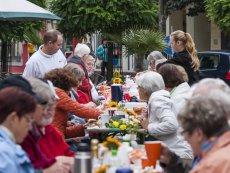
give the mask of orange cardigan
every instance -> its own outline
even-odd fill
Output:
[[[79,125],[71,126],[67,127],[68,115],[68,113],[71,113],[78,116],[79,117],[89,119],[97,119],[100,114],[100,113],[97,109],[89,108],[88,108],[81,104],[77,102],[72,100],[64,90],[57,88],[55,90],[59,98],[57,101],[57,102],[54,119],[52,123],[65,137],[66,138],[71,138],[79,136],[84,136],[84,129],[83,125]]]

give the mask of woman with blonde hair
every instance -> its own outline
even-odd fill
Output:
[[[188,80],[189,85],[191,85],[195,83],[199,80],[199,71],[200,63],[198,58],[197,53],[194,42],[190,34],[179,30],[178,30],[171,33],[170,38],[170,43],[172,48],[174,52],[173,58],[169,59],[171,60],[166,61],[166,63],[170,63],[184,67],[184,68],[188,75],[189,81]]]

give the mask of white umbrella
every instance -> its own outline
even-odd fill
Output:
[[[31,21],[44,19],[53,20],[59,20],[62,19],[49,11],[34,4],[26,0],[0,0],[0,20],[11,21]]]

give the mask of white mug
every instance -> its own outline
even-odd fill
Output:
[[[110,119],[109,114],[102,114],[98,117],[100,124],[101,122],[103,127],[104,126],[105,128],[105,124],[108,123],[109,123],[109,117]]]

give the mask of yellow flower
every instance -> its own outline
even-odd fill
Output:
[[[113,81],[114,84],[120,84],[122,81],[122,79],[120,78],[114,78]]]
[[[135,112],[131,111],[126,108],[124,108],[123,111],[130,115],[134,116],[138,116],[137,115]]]
[[[118,107],[118,103],[113,101],[109,103],[109,107]]]
[[[115,121],[114,120],[113,124],[116,129],[119,125],[119,122]]]
[[[119,77],[120,76],[120,72],[117,70],[115,70],[113,74],[114,74],[114,77]]]
[[[121,130],[126,130],[126,128],[127,128],[125,124],[122,124],[120,127]]]

